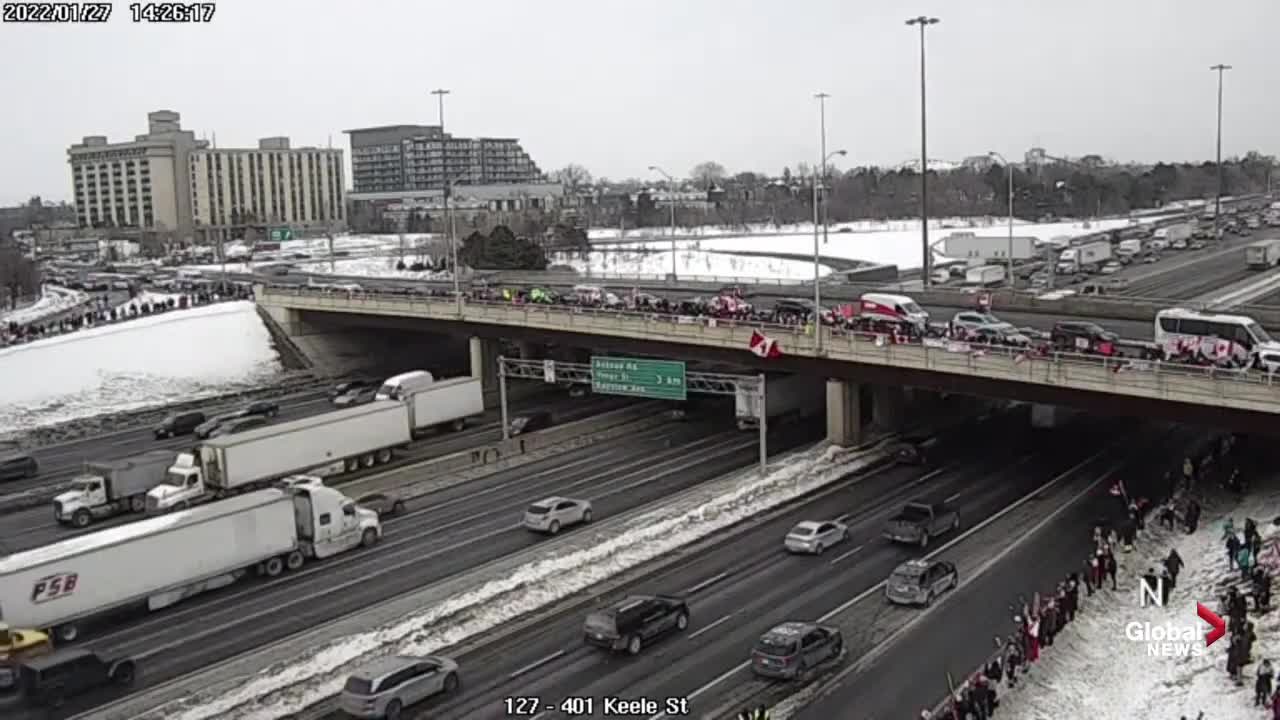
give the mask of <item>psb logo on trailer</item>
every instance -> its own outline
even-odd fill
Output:
[[[37,604],[55,600],[73,594],[77,588],[78,582],[78,573],[68,572],[47,576],[35,582],[31,595],[31,601]]]

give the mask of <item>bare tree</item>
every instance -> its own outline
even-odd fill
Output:
[[[550,174],[551,179],[562,184],[570,191],[576,191],[588,187],[592,184],[592,175],[586,168],[577,164],[570,164]]]
[[[706,188],[723,180],[727,174],[725,167],[717,162],[711,161],[705,161],[695,166],[690,172],[690,177],[699,187]]]

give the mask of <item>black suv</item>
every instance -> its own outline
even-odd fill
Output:
[[[124,687],[132,686],[136,678],[136,666],[133,661],[126,659],[107,660],[94,652],[84,649],[73,648],[57,650],[47,655],[26,660],[18,667],[18,682],[20,690],[29,703],[48,706],[60,706],[69,697],[82,694],[100,687],[112,684]]]
[[[39,471],[38,464],[34,456],[20,453],[0,456],[0,481],[16,480],[36,477]]]
[[[154,436],[158,439],[175,437],[190,434],[199,426],[208,420],[203,412],[191,411],[168,415],[154,430]]]
[[[1054,348],[1061,351],[1086,352],[1096,350],[1101,343],[1115,343],[1120,337],[1116,334],[1106,330],[1097,323],[1077,321],[1062,321],[1055,324],[1049,337]]]
[[[638,655],[647,642],[673,630],[684,631],[689,625],[689,611],[686,601],[679,597],[663,595],[647,596],[629,596],[610,608],[592,613],[587,617],[584,628],[584,638],[587,644],[614,651],[624,650],[632,655]]]
[[[245,416],[261,416],[271,418],[275,418],[278,414],[280,409],[278,403],[265,400],[250,402],[243,410]]]

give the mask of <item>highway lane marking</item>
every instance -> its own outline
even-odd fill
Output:
[[[537,660],[510,673],[509,674],[509,679],[514,679],[526,674],[560,658],[566,654],[565,650],[561,649],[549,655]]]
[[[971,573],[958,583],[953,592],[948,594],[942,601],[921,610],[861,656],[855,663],[841,671],[823,685],[825,690],[832,690],[851,675],[864,669],[889,650],[902,635],[917,625],[963,588],[974,582],[1019,547],[1025,541],[1048,525],[1060,515],[1122,469],[1117,466],[1109,469],[1095,478],[1085,487],[1022,533],[991,557],[984,561]],[[1014,508],[1059,480],[1061,475],[1009,507]]]
[[[932,559],[1016,509],[1044,491],[1110,451],[1109,447],[1098,452],[1021,497],[1014,502],[925,556],[925,559]],[[751,661],[747,660],[733,667],[685,696],[691,700],[703,695],[741,672],[750,668]],[[820,623],[826,622],[867,598],[883,590],[887,581],[883,580],[815,620]],[[647,720],[664,720],[668,717],[666,713],[658,713]]]
[[[725,616],[706,626],[692,633],[687,636],[690,641],[730,620],[734,617],[734,614],[730,614]]]
[[[944,499],[944,503],[952,503],[962,495],[964,491],[959,491]]]
[[[725,571],[700,582],[685,591],[685,593],[690,595],[695,594],[704,589],[728,577],[732,573]]]
[[[865,548],[865,545],[860,545],[842,554],[837,556],[830,561],[830,564],[833,565],[861,551]]]

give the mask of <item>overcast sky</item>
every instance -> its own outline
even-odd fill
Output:
[[[1214,148],[1216,62],[1229,63],[1224,108],[1224,154],[1278,150],[1280,51],[1272,45],[1280,19],[1278,0],[1077,0],[1065,3],[1042,0],[917,0],[805,0],[751,3],[740,0],[477,0],[465,3],[400,0],[218,0],[212,23],[192,25],[133,25],[127,2],[117,2],[107,25],[59,26],[0,25],[0,69],[5,110],[0,117],[0,204],[12,204],[36,193],[54,201],[71,198],[65,148],[85,135],[104,134],[114,141],[145,132],[145,114],[157,108],[179,111],[185,128],[213,136],[220,147],[254,146],[259,137],[287,134],[295,143],[348,148],[343,129],[383,124],[436,123],[438,109],[429,89],[447,87],[445,129],[458,135],[515,136],[546,172],[572,162],[609,178],[642,177],[653,163],[681,176],[702,160],[716,160],[731,170],[771,171],[818,159],[818,109],[812,93],[827,91],[827,148],[849,150],[849,164],[899,164],[919,154],[918,35],[902,23],[910,13],[937,13],[943,21],[928,31],[930,158],[954,160],[993,149],[1017,158],[1032,145],[1063,156],[1096,153],[1119,160],[1212,159]]]

